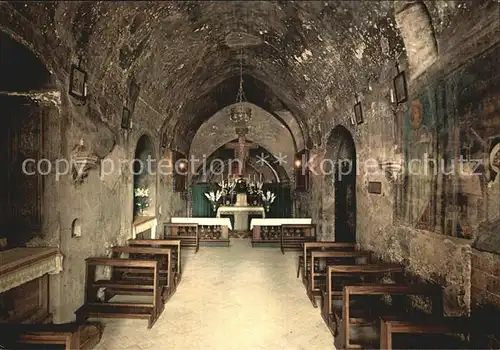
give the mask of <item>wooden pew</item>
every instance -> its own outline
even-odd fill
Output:
[[[382,316],[380,319],[380,349],[393,350],[393,334],[423,334],[456,335],[461,334],[468,338],[471,329],[469,318],[455,317],[430,317],[417,319],[410,317],[397,318],[389,316]],[[453,339],[453,341],[444,343],[444,348],[450,349],[456,347],[452,346],[457,344],[456,348],[471,348],[458,338]],[[437,344],[433,342],[433,349]]]
[[[0,324],[0,348],[10,349],[19,348],[26,348],[27,345],[30,348],[38,348],[36,345],[48,348],[58,345],[63,345],[65,350],[84,349],[91,349],[98,344],[101,338],[103,329],[100,325],[92,324],[85,324],[81,325],[73,323],[65,324],[13,324],[8,323],[4,324]]]
[[[306,287],[307,294],[313,306],[316,308],[317,306],[316,298],[321,297],[321,286],[325,287],[326,281],[326,267],[329,265],[337,265],[342,264],[351,265],[357,263],[357,259],[364,258],[367,262],[370,256],[370,252],[357,250],[353,251],[310,251],[310,270],[307,272],[308,280]],[[325,270],[321,271],[316,271],[315,267],[317,261],[319,266],[320,260],[325,260]],[[332,291],[332,295],[341,295],[342,292]],[[319,280],[324,280],[322,285]]]
[[[136,260],[104,258],[93,258],[86,259],[85,301],[84,305],[75,312],[77,323],[82,323],[87,319],[92,317],[101,318],[123,318],[144,319],[148,319],[148,329],[152,327],[164,309],[164,304],[161,299],[162,297],[162,287],[160,283],[159,265],[157,261],[153,260]],[[137,283],[128,281],[96,280],[96,270],[97,266],[107,266],[111,268],[150,268],[153,272],[154,279],[145,283]],[[109,301],[117,294],[135,296],[145,294],[144,292],[152,293],[152,299],[150,302],[126,303]],[[101,300],[97,295],[100,288],[105,288],[105,297]]]
[[[122,246],[116,246],[111,248],[112,258],[120,258],[122,254],[128,254],[128,259],[158,260],[159,266],[159,281],[162,288],[162,302],[166,302],[170,296],[174,294],[176,287],[173,276],[172,259],[172,250],[168,248],[138,247]],[[114,267],[113,281],[133,281],[139,283],[147,283],[147,281],[152,281],[154,277],[153,270],[149,268],[123,267]],[[144,295],[150,295],[152,291],[144,291]]]
[[[282,254],[284,254],[286,250],[301,250],[304,243],[308,242],[312,242],[316,241],[316,224],[284,224],[281,226],[280,237],[280,246]]]
[[[388,274],[392,275],[392,279],[396,281],[400,281],[404,270],[403,266],[395,264],[364,264],[360,265],[333,265],[327,266],[326,273],[326,286],[321,291],[322,310],[321,314],[325,322],[334,336],[338,335],[338,316],[333,309],[333,299],[339,300],[342,296],[342,290],[347,278],[347,283],[351,284],[357,282],[367,282],[360,279],[363,277],[369,279],[374,280]],[[334,275],[337,279],[334,281]]]
[[[324,251],[337,250],[343,250],[348,251],[359,250],[359,245],[356,243],[345,243],[329,241],[317,241],[315,242],[306,242],[302,244],[302,253],[298,257],[297,279],[300,277],[300,271],[302,271],[302,277],[304,285],[307,286],[308,280],[307,274],[309,270],[310,266],[310,261],[309,259],[311,250],[320,250]],[[306,257],[306,265],[304,265],[304,257]]]
[[[170,248],[172,251],[172,266],[174,274],[174,281],[176,287],[179,284],[182,277],[181,256],[181,241],[172,239],[165,240],[159,239],[149,239],[145,240],[135,239],[129,239],[127,242],[128,245],[134,247],[149,247],[156,248],[154,247],[163,248]]]
[[[181,247],[190,247],[195,249],[195,253],[197,253],[199,249],[199,235],[198,224],[184,223],[164,223],[164,235],[163,239],[169,240],[167,239],[180,240],[181,242]]]

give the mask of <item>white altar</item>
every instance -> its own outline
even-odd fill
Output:
[[[245,231],[249,230],[248,225],[248,215],[251,213],[255,213],[260,214],[264,219],[265,215],[265,211],[263,207],[239,206],[222,206],[217,209],[217,216],[219,219],[221,215],[225,214],[229,214],[234,215],[234,230],[239,231]]]
[[[238,193],[236,199],[235,206],[222,206],[218,208],[216,214],[217,218],[224,214],[230,214],[234,216],[234,231],[248,231],[248,217],[249,213],[256,213],[260,214],[263,219],[265,216],[265,211],[263,207],[259,206],[248,206],[247,199],[247,195],[244,193]]]

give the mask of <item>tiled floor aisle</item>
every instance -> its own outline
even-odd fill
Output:
[[[145,320],[112,320],[107,323],[99,348],[104,349],[187,349],[220,350],[287,349],[328,350],[333,349],[333,338],[323,322],[318,309],[313,308],[306,295],[301,282],[296,277],[296,254],[293,252],[282,255],[278,248],[251,248],[249,239],[232,239],[231,248],[213,247],[201,247],[196,256],[189,251],[184,254],[184,275],[175,295],[168,302],[162,315],[152,329],[148,330]]]

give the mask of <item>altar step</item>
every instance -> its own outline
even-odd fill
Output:
[[[230,240],[228,239],[201,239],[199,240],[199,244],[200,246],[219,247],[228,247],[230,244]]]
[[[280,240],[278,239],[274,240],[252,240],[252,247],[264,247],[275,248],[280,247]]]
[[[229,238],[236,238],[240,239],[242,238],[246,239],[248,238],[252,238],[252,231],[230,231],[229,234]]]

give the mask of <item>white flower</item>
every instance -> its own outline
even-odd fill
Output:
[[[139,187],[135,189],[134,194],[135,197],[149,197],[149,189],[141,187]]]
[[[268,190],[265,194],[263,192],[261,193],[262,199],[265,203],[269,204],[273,203],[276,197],[275,194]]]

